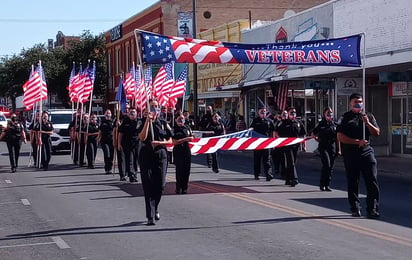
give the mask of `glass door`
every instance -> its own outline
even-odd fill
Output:
[[[412,154],[412,97],[403,97],[399,98],[392,98],[392,124],[391,129],[392,143],[391,147],[394,154]]]

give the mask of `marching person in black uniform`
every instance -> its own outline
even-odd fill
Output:
[[[281,147],[277,148],[273,148],[271,153],[273,168],[274,176],[279,176],[279,178],[285,180],[286,178],[285,164],[284,161],[285,161],[284,156],[284,147]],[[278,124],[282,124],[282,120],[287,120],[288,118],[288,112],[285,110],[279,114],[277,119],[274,123],[274,129],[276,129]],[[275,133],[274,136],[275,138]]]
[[[83,134],[85,134],[87,139],[86,142],[87,145],[86,150],[86,155],[89,169],[94,169],[95,167],[95,161],[97,149],[97,143],[98,129],[99,127],[97,123],[97,115],[93,114],[90,119],[90,121],[86,129],[87,129],[86,133]]]
[[[0,140],[3,140],[4,137],[7,144],[11,169],[11,172],[16,172],[16,168],[18,167],[18,162],[22,140],[26,143],[26,138],[25,134],[24,129],[21,123],[17,121],[17,117],[16,114],[12,114],[11,119],[8,123],[6,128],[4,129],[0,136]]]
[[[129,109],[129,116],[124,118],[119,128],[118,144],[119,150],[123,151],[124,155],[125,163],[125,172],[129,178],[129,182],[137,182],[137,179],[138,155],[139,142],[137,129],[139,121],[137,117],[137,112],[135,108],[131,107]]]
[[[78,110],[73,116],[72,120],[70,123],[68,128],[70,137],[71,148],[72,158],[74,165],[76,165],[78,164],[79,154],[78,156],[79,150],[79,145],[77,135],[77,128],[79,127],[81,118],[81,110]]]
[[[35,117],[31,123],[28,128],[30,137],[29,138],[31,145],[31,152],[33,159],[33,164],[36,168],[37,158],[37,135],[38,135],[36,131],[34,129],[37,123],[39,122],[40,118],[40,113],[38,112],[37,111]]]
[[[139,153],[139,161],[141,173],[142,186],[144,191],[146,211],[146,216],[148,220],[147,225],[155,225],[154,220],[159,220],[160,216],[158,210],[158,206],[164,189],[166,184],[167,158],[166,146],[172,143],[172,132],[170,127],[167,122],[158,118],[158,115],[160,111],[158,102],[154,100],[150,100],[150,107],[146,116],[140,121],[138,131],[141,144],[141,149]]]
[[[212,120],[210,124],[206,127],[207,132],[202,135],[205,137],[209,137],[218,136],[226,134],[224,125],[222,121],[220,116],[216,113],[215,112],[212,116],[211,120]],[[216,173],[219,173],[219,169],[218,156],[217,152],[213,152],[215,153],[208,153],[207,155],[207,159],[208,165],[211,165],[212,171]]]
[[[108,174],[112,174],[113,161],[114,157],[113,133],[113,129],[114,123],[112,119],[112,115],[111,110],[110,111],[109,109],[105,111],[105,117],[101,122],[99,129],[98,141],[100,144],[103,151],[104,157],[104,163],[105,173]]]
[[[361,217],[359,193],[359,180],[361,173],[365,181],[367,193],[366,201],[367,205],[367,218],[378,219],[380,215],[378,210],[379,204],[379,186],[377,178],[377,161],[374,154],[374,150],[369,143],[369,139],[371,135],[380,136],[380,129],[374,116],[370,113],[363,113],[363,100],[362,95],[355,93],[349,97],[349,103],[351,110],[345,113],[339,121],[337,129],[337,137],[341,145],[342,152],[348,183],[348,199],[353,217]]]
[[[260,175],[261,169],[261,163],[263,163],[264,172],[266,177],[266,181],[270,181],[274,177],[270,173],[270,149],[263,149],[259,150],[253,150],[254,156],[254,177],[257,181]],[[258,117],[254,118],[250,125],[250,130],[253,130],[258,133],[265,136],[269,137],[273,137],[274,126],[273,121],[266,117],[266,108],[259,108],[258,113]]]
[[[45,171],[48,170],[49,163],[51,159],[51,137],[50,137],[53,133],[54,128],[51,122],[49,122],[49,115],[47,112],[43,112],[41,118],[41,122],[37,123],[34,130],[37,132],[37,143],[41,148],[41,154],[39,155],[41,160],[41,166]]]
[[[116,153],[117,163],[120,179],[120,181],[126,181],[125,167],[124,163],[125,159],[124,158],[124,154],[123,150],[120,149],[118,140],[119,136],[119,127],[125,118],[129,117],[128,116],[127,112],[128,108],[125,109],[127,109],[122,115],[122,111],[118,111],[120,114],[116,120],[113,126],[113,145]]]
[[[334,121],[332,108],[328,107],[323,112],[322,119],[312,132],[312,136],[319,142],[318,146],[318,150],[320,154],[322,166],[320,180],[320,187],[319,185],[321,191],[332,191],[330,188],[331,177],[336,156],[340,153],[339,145],[337,141],[336,127],[336,123]]]
[[[185,194],[187,193],[189,177],[190,173],[191,161],[191,151],[188,143],[193,139],[192,131],[190,127],[185,124],[185,119],[183,115],[178,115],[176,118],[176,123],[173,129],[173,152],[174,160],[176,171],[176,194]]]
[[[86,138],[88,123],[89,125],[89,114],[85,113],[82,118],[82,122],[78,124],[76,131],[77,137],[77,142],[79,145],[78,151],[79,151],[77,155],[78,159],[79,166],[81,167],[85,166],[84,158],[85,156],[87,138]]]
[[[304,126],[300,121],[296,119],[296,110],[293,106],[287,109],[288,113],[288,119],[282,121],[276,125],[275,133],[275,137],[304,137],[306,133]],[[305,151],[306,149],[304,141],[302,144],[298,144],[290,145],[283,147],[284,156],[285,160],[284,166],[286,178],[285,185],[290,185],[292,188],[298,184],[298,177],[296,169],[297,155],[300,145],[302,145],[302,150]]]

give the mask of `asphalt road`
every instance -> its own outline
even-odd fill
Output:
[[[0,259],[209,259],[409,259],[412,252],[412,207],[410,203],[412,180],[386,175],[380,177],[382,191],[381,208],[382,217],[379,221],[365,218],[352,218],[349,214],[345,190],[346,184],[341,163],[337,164],[332,184],[333,192],[319,192],[318,185],[320,159],[312,154],[301,154],[298,161],[300,184],[293,188],[285,185],[278,178],[267,183],[262,177],[260,181],[253,180],[251,155],[243,152],[220,153],[221,172],[217,174],[205,166],[205,155],[193,156],[191,181],[187,195],[174,195],[174,165],[169,166],[168,183],[160,207],[161,220],[154,226],[145,226],[144,199],[140,183],[120,182],[117,175],[104,175],[101,152],[98,156],[97,168],[92,170],[71,165],[69,154],[54,155],[48,172],[27,167],[28,157],[28,145],[24,146],[19,169],[17,173],[10,173],[5,143],[0,144]]]

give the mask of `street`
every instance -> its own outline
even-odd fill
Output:
[[[381,189],[381,220],[351,217],[347,200],[346,184],[341,157],[337,162],[331,185],[333,192],[320,192],[318,185],[321,159],[313,154],[300,154],[298,158],[299,184],[295,187],[284,186],[284,181],[277,179],[267,182],[263,176],[260,180],[253,180],[253,160],[250,152],[219,152],[220,173],[214,173],[206,165],[205,155],[192,156],[192,166],[188,194],[178,196],[174,192],[174,165],[169,165],[166,189],[159,207],[161,218],[154,226],[146,226],[143,193],[140,180],[136,183],[120,182],[118,175],[104,175],[102,152],[100,148],[97,157],[96,169],[82,168],[72,165],[69,153],[61,153],[53,156],[48,172],[27,167],[29,151],[29,145],[23,145],[19,166],[16,173],[10,173],[6,143],[0,142],[0,259],[206,259],[375,259],[409,259],[412,252],[412,207],[410,201],[412,194],[412,178],[404,175],[394,174],[378,164]],[[362,203],[362,214],[366,216],[365,189],[361,181]]]

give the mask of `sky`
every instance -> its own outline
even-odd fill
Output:
[[[24,0],[2,0],[1,5],[0,28],[0,35],[2,35],[0,42],[0,58],[15,54],[19,54],[22,49],[28,49],[39,43],[47,44],[48,39],[52,39],[56,42],[56,35],[58,31],[62,31],[65,36],[79,36],[86,30],[90,31],[92,35],[97,35],[110,29],[155,3],[159,1],[155,0],[121,0],[109,1],[87,0],[65,0],[61,1],[51,0],[30,1]]]

